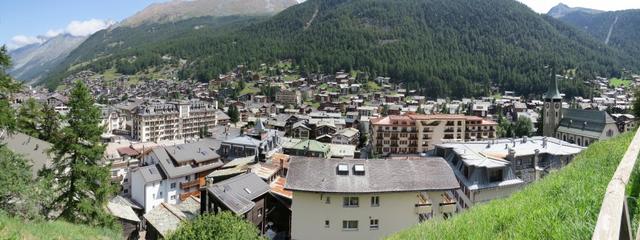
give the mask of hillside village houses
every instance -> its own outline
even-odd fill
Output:
[[[527,99],[510,90],[498,97],[451,99],[425,97],[401,83],[387,77],[372,77],[373,81],[364,82],[344,72],[332,74],[310,74],[304,77],[257,76],[246,84],[258,94],[243,94],[232,100],[235,90],[222,87],[242,76],[232,71],[206,83],[168,79],[127,84],[128,78],[117,79],[117,86],[104,85],[99,76],[87,72],[74,76],[87,82],[97,99],[101,99],[101,122],[105,129],[103,140],[107,146],[103,164],[110,166],[113,182],[120,185],[119,197],[112,211],[129,231],[146,231],[148,239],[160,239],[183,223],[204,212],[230,211],[255,225],[262,234],[273,233],[280,239],[366,239],[379,238],[426,220],[446,217],[477,204],[508,196],[523,187],[570,163],[579,152],[595,141],[612,137],[637,126],[636,117],[625,113],[607,114],[606,109],[628,109],[633,98],[626,88],[612,88],[605,83],[606,79],[595,79],[592,84],[599,86],[601,94],[590,99],[578,98],[569,99],[558,92],[555,81],[542,99]],[[3,135],[0,140],[31,159],[40,168],[50,166],[50,157],[43,153],[48,144],[25,135]],[[497,135],[499,115],[512,122],[522,117],[541,122],[543,136],[507,139]],[[56,106],[64,114],[67,92],[62,90],[54,94],[29,90],[22,93],[12,106],[16,107],[28,97]],[[239,108],[239,122],[233,124],[227,110],[231,104]],[[279,91],[267,94],[259,91],[266,86],[278,86]]]

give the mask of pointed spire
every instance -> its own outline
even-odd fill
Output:
[[[562,99],[561,95],[558,89],[558,82],[557,78],[555,74],[555,67],[552,67],[551,74],[552,81],[549,85],[547,92],[543,95],[544,99]]]
[[[257,121],[257,122],[254,128],[257,132],[261,133],[261,132],[265,131],[265,128],[263,123],[261,119],[259,117]]]

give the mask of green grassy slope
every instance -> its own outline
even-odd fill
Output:
[[[0,214],[0,239],[62,239],[66,240],[77,239],[121,239],[122,237],[119,232],[109,229],[97,228],[81,225],[76,225],[62,221],[46,222],[33,222],[25,223],[17,219],[9,217],[1,213]]]
[[[475,207],[446,221],[427,222],[394,235],[389,239],[590,239],[599,211],[605,190],[618,164],[631,141],[633,135],[628,133],[611,140],[597,142],[584,151],[568,166],[564,169],[551,174],[544,179],[505,199],[493,201],[489,203]]]

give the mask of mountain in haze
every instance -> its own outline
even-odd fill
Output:
[[[640,56],[640,10],[634,9],[630,10],[612,11],[605,12],[593,13],[582,12],[578,11],[569,13],[557,19],[584,31],[585,31],[600,42],[611,47],[627,53],[633,56]]]
[[[165,3],[156,3],[152,4],[141,11],[123,21],[119,26],[134,27],[144,24],[173,22],[190,18],[208,16],[213,16],[250,15],[255,15],[274,14],[298,3],[296,0],[244,0],[240,1],[236,0],[175,0]]]
[[[341,70],[362,70],[373,76],[388,76],[423,95],[434,97],[479,96],[489,94],[492,87],[513,90],[525,95],[544,93],[550,74],[547,65],[556,65],[558,69],[575,69],[576,77],[572,80],[560,83],[567,96],[584,95],[590,90],[581,82],[596,74],[603,76],[615,75],[621,68],[638,69],[638,61],[624,52],[607,46],[581,31],[553,18],[537,14],[523,4],[510,0],[487,0],[479,1],[457,0],[309,0],[285,10],[272,17],[250,18],[246,17],[198,18],[167,24],[142,25],[134,28],[120,28],[95,34],[67,57],[64,67],[91,61],[91,63],[71,70],[64,69],[48,78],[47,85],[52,86],[71,73],[85,69],[100,71],[113,68],[122,73],[134,73],[161,63],[161,56],[171,56],[175,59],[183,59],[188,62],[179,70],[181,79],[189,78],[206,81],[242,63],[254,69],[262,63],[274,64],[277,60],[292,59],[303,74],[315,72],[329,73]]]
[[[567,5],[563,3],[559,3],[559,4],[552,8],[551,7],[550,11],[546,14],[554,18],[560,18],[572,13],[594,14],[600,13],[604,11],[599,10],[586,8],[578,7],[570,7]]]
[[[8,73],[16,79],[29,83],[37,82],[41,79],[60,62],[73,50],[83,42],[87,37],[80,37],[67,34],[62,34],[48,39],[44,42],[29,45],[10,51],[9,54],[12,59],[12,66]]]

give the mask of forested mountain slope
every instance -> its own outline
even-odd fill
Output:
[[[558,19],[585,31],[601,42],[611,47],[628,53],[633,56],[638,56],[640,53],[640,10],[626,10],[620,11],[605,12],[596,14],[592,14],[581,12],[570,13]]]
[[[262,62],[272,63],[281,59],[293,59],[303,72],[321,71],[327,73],[342,69],[356,69],[368,72],[373,76],[384,75],[407,83],[410,88],[419,90],[426,96],[476,96],[488,93],[492,85],[526,94],[539,94],[545,90],[549,73],[543,66],[554,64],[560,69],[576,69],[577,75],[572,81],[563,82],[563,90],[570,96],[587,92],[581,81],[595,75],[615,75],[624,67],[632,70],[638,66],[637,61],[624,52],[604,45],[587,34],[550,17],[537,14],[524,5],[511,0],[310,0],[289,8],[270,18],[245,20],[227,24],[213,31],[194,31],[155,41],[160,34],[151,34],[153,29],[160,31],[170,25],[149,26],[152,30],[129,32],[127,36],[149,42],[141,48],[129,49],[97,57],[81,52],[73,52],[67,62],[68,66],[95,58],[94,68],[109,68],[128,58],[126,63],[143,66],[146,59],[167,55],[189,61],[180,76],[205,81],[239,64],[246,64],[253,68]],[[53,83],[69,72],[62,72],[51,79]],[[94,36],[84,44],[91,44]]]

